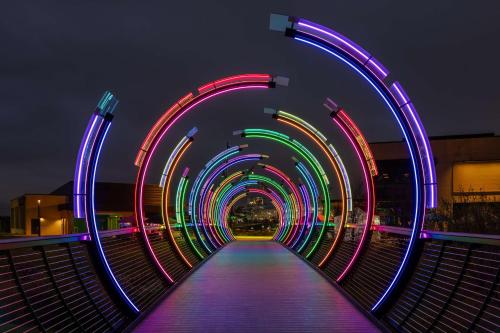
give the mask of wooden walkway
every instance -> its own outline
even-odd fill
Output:
[[[279,244],[268,241],[236,241],[226,246],[189,277],[146,317],[136,328],[134,332],[375,332],[380,330],[355,307],[334,287],[317,272],[300,259]]]

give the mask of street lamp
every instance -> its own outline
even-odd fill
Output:
[[[38,226],[39,228],[38,233],[40,237],[41,235],[41,225],[40,208],[41,201],[39,198],[37,201],[37,217],[39,226]]]

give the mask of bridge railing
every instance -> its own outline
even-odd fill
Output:
[[[412,275],[405,278],[404,286],[390,307],[382,312],[381,319],[390,327],[398,331],[456,330],[461,331],[489,331],[494,332],[499,329],[500,318],[498,314],[498,306],[500,302],[499,272],[500,268],[500,236],[423,230],[420,236],[422,243],[419,260],[414,263]],[[390,226],[374,225],[371,229],[369,241],[362,255],[346,278],[340,282],[340,286],[363,308],[369,311],[391,282],[399,266],[409,239],[410,229]],[[348,260],[352,257],[355,245],[359,239],[359,235],[356,231],[357,226],[353,225],[348,228],[342,244],[322,270],[329,277],[335,281]]]
[[[412,275],[393,306],[385,314],[383,319],[393,327],[399,330],[412,331],[455,331],[464,332],[469,331],[492,332],[498,332],[500,325],[499,309],[500,299],[499,274],[500,270],[500,237],[496,235],[469,234],[449,232],[423,231],[421,237],[425,240],[419,261],[416,265]]]
[[[36,332],[81,330],[104,331],[119,330],[131,320],[118,307],[107,292],[92,264],[85,239],[89,238],[87,234],[75,234],[63,236],[19,238],[0,241],[0,307],[0,332],[17,332],[32,331]]]
[[[50,237],[32,237],[0,240],[0,332],[73,330],[100,331],[119,331],[126,327],[133,319],[108,290],[94,264],[87,233]],[[380,319],[397,331],[449,330],[451,326],[458,331],[495,331],[498,327],[500,251],[500,237],[493,235],[469,234],[423,230],[421,237],[423,244],[420,256],[398,297],[382,314]],[[397,269],[408,238],[408,229],[375,225],[371,231],[369,243],[356,266],[339,285],[368,311],[383,291]],[[100,232],[101,239],[114,274],[128,294],[145,311],[156,302],[171,288],[148,261],[141,238],[136,228]],[[149,237],[162,262],[175,277],[182,278],[188,271],[176,256],[163,230],[151,227]],[[358,234],[346,232],[342,245],[322,271],[334,280],[339,274],[332,263],[339,263],[339,268],[351,256]]]
[[[124,309],[120,307],[120,303],[109,290],[94,263],[88,234],[83,233],[59,236],[27,237],[0,240],[0,332],[41,331],[90,331],[94,332],[119,331],[126,327],[134,318]],[[171,288],[150,263],[145,251],[143,242],[137,228],[126,228],[99,232],[102,244],[112,270],[120,284],[142,311],[146,310]],[[163,265],[179,280],[189,271],[176,256],[163,229],[149,228],[149,237]]]

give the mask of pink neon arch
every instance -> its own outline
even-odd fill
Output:
[[[272,76],[268,74],[242,74],[228,77],[206,84],[198,88],[198,94],[189,93],[172,105],[160,118],[151,129],[140,148],[135,161],[135,165],[139,168],[137,174],[134,199],[135,218],[139,227],[149,255],[155,265],[169,282],[174,283],[173,279],[164,268],[157,257],[148,238],[144,219],[143,192],[145,180],[151,159],[158,146],[168,131],[175,123],[180,118],[185,114],[197,106],[217,96],[230,92],[251,89],[265,89],[275,87],[276,83]]]

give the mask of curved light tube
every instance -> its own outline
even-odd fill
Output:
[[[235,196],[239,195],[243,191],[247,191],[249,186],[257,185],[257,182],[252,180],[241,180],[234,184],[228,184],[223,191],[220,192],[220,196],[216,198],[212,197],[211,201],[218,201],[214,206],[212,202],[208,205],[212,207],[219,212],[216,214],[210,211],[210,214],[219,216],[223,210],[227,207],[228,201]],[[217,218],[213,221],[216,223],[220,223]]]
[[[257,175],[252,174],[247,176],[247,180],[241,180],[240,182],[246,182],[251,181],[255,183],[260,182],[271,186],[277,189],[280,193],[284,200],[279,199],[279,196],[272,190],[268,189],[269,192],[273,194],[277,197],[276,201],[283,205],[284,209],[284,213],[287,217],[287,221],[292,221],[293,217],[292,212],[295,211],[296,207],[289,196],[282,186],[273,180],[268,177]],[[225,203],[224,202],[225,198],[229,198],[233,195],[235,186],[238,186],[239,183],[234,184],[229,184],[225,186],[225,188],[220,191],[219,197],[215,199],[216,201],[214,205],[219,212],[224,207]],[[291,223],[283,221],[283,222],[280,226],[284,226],[287,224]]]
[[[229,211],[232,206],[237,200],[231,199],[234,197],[241,199],[240,195],[238,194],[241,190],[239,185],[234,185],[230,191],[224,191],[220,198],[217,199],[218,203],[216,205],[218,213],[216,215],[219,220],[223,219],[227,221],[227,215]],[[288,205],[283,202],[277,193],[268,188],[266,191],[260,189],[250,188],[245,188],[246,191],[250,193],[259,193],[269,198],[277,211],[280,223],[283,221],[283,217],[285,214],[285,210]],[[248,181],[243,181],[245,186],[249,186],[249,182],[253,182],[254,185],[258,185],[257,180],[246,180]],[[221,221],[219,221],[219,223],[224,223]]]
[[[284,205],[277,193],[268,188],[267,191],[266,191],[262,189],[256,189],[250,188],[248,192],[251,193],[257,193],[265,196],[269,199],[276,210],[278,215],[278,221],[282,221],[284,217]],[[275,236],[276,235],[278,231],[277,229],[273,235],[273,240]]]
[[[113,287],[115,292],[120,299],[132,313],[138,314],[139,310],[132,300],[127,295],[116,278],[107,260],[99,235],[95,213],[95,180],[97,167],[102,147],[110,127],[113,117],[112,113],[117,105],[118,101],[110,92],[106,92],[100,101],[95,112],[92,116],[86,130],[80,147],[75,175],[74,187],[74,213],[76,218],[84,218],[88,229],[90,240],[94,243],[97,254],[97,261],[105,273],[108,280]]]
[[[280,228],[284,228],[281,226],[285,226],[285,216],[286,212],[285,210],[286,206],[285,202],[281,199],[278,193],[271,189],[271,188],[268,187],[264,190],[269,194],[269,198],[273,198],[270,200],[275,203],[275,208],[277,209],[279,217],[279,222],[280,220],[279,226],[275,232],[272,237],[272,239],[277,239],[277,236],[280,230]],[[254,189],[250,189],[251,192]]]
[[[247,196],[247,193],[241,193],[233,198],[224,208],[224,210],[222,214],[220,214],[224,217],[222,217],[226,222],[224,223],[231,234],[231,237],[235,239],[235,237],[228,225],[227,220],[228,222],[230,212],[232,208],[238,201]]]
[[[181,178],[177,187],[177,191],[175,197],[175,214],[177,222],[181,224],[183,232],[190,246],[198,257],[203,260],[205,257],[198,249],[194,244],[192,239],[187,228],[184,210],[184,201],[186,197],[186,192],[189,182],[187,175],[187,171],[184,171],[186,175]]]
[[[268,113],[271,111],[274,118],[283,123],[293,127],[300,131],[311,139],[324,153],[333,168],[339,182],[341,195],[341,214],[340,221],[336,231],[335,237],[327,253],[319,263],[317,267],[322,267],[327,260],[328,260],[340,243],[344,234],[344,229],[347,221],[348,211],[352,211],[352,197],[349,179],[344,165],[340,157],[337,153],[333,145],[327,143],[327,138],[318,130],[313,126],[301,118],[289,113],[280,110],[276,111],[271,109],[267,109],[264,111]]]
[[[211,201],[208,204],[210,208],[209,208],[213,223],[217,224],[221,224],[221,228],[226,229],[228,228],[222,225],[220,220],[221,210],[224,210],[228,200],[230,200],[231,196],[230,190],[234,189],[234,188],[238,183],[231,184],[227,183],[223,186],[220,187],[219,191],[213,196]],[[233,240],[234,236],[231,231],[225,230],[231,240]],[[257,184],[256,182],[252,181],[251,184]],[[247,190],[246,186],[244,190]],[[238,193],[239,191],[235,192]]]
[[[217,226],[218,225],[221,231],[229,241],[231,241],[235,240],[234,234],[232,232],[228,227],[227,223],[221,224],[217,224],[217,218],[213,215],[213,220]],[[236,172],[232,178],[231,180],[229,176],[224,179],[224,185],[222,181],[219,185],[218,190],[221,190],[225,184],[231,182],[238,177],[240,177],[244,175],[244,171],[239,171],[241,172]],[[212,214],[214,211],[212,208],[211,210]],[[216,197],[217,193],[213,195]]]
[[[308,223],[310,223],[311,209],[311,203],[306,185],[302,184],[299,184],[299,189],[304,202],[304,206],[303,225],[299,234],[298,237],[296,237],[294,241],[290,246],[294,250],[297,245],[302,239],[307,228]]]
[[[171,106],[160,118],[152,128],[145,139],[135,160],[135,165],[138,166],[138,170],[135,189],[134,202],[135,217],[146,245],[147,252],[155,265],[167,280],[172,282],[173,280],[163,267],[159,261],[155,259],[154,252],[147,236],[144,220],[143,193],[145,180],[151,159],[159,144],[168,131],[179,118],[197,106],[215,97],[229,92],[250,89],[265,89],[273,87],[277,84],[269,74],[244,74],[225,78],[207,84],[199,88],[197,95],[190,93],[185,96]]]
[[[197,201],[200,197],[199,192],[201,189],[202,183],[205,177],[207,177],[209,173],[214,168],[225,160],[239,153],[245,146],[233,146],[221,152],[214,157],[206,163],[204,167],[197,176],[193,184],[189,197],[189,210],[191,217],[198,239],[208,253],[210,253],[214,250],[204,241],[199,230],[198,224],[198,220]],[[208,236],[205,236],[208,240]]]
[[[302,217],[304,212],[304,208],[302,204],[300,193],[297,187],[285,173],[279,169],[273,166],[265,164],[260,164],[264,170],[276,176],[288,186],[292,192],[294,196],[297,203],[298,207],[296,222],[296,226],[283,240],[288,247],[292,241],[293,242],[296,236],[296,234],[300,227],[301,222],[303,223]]]
[[[304,146],[298,141],[278,132],[264,129],[244,129],[246,130],[233,132],[235,134],[239,134],[243,137],[268,139],[277,142],[281,143],[298,153],[301,157],[305,159],[314,171],[320,183],[323,197],[323,205],[325,220],[319,236],[315,243],[305,257],[308,258],[312,255],[317,248],[326,228],[326,224],[329,220],[330,212],[330,197],[328,187],[329,181],[322,167],[313,154]]]
[[[328,138],[312,125],[296,115],[280,110],[277,111],[266,107],[263,112],[270,113],[274,119],[291,126],[297,129],[313,140],[321,149],[330,161],[339,180],[339,184],[345,188],[345,199],[347,202],[347,211],[352,211],[352,194],[349,177],[346,169],[344,163],[332,144],[328,143]]]
[[[195,127],[185,136],[178,143],[168,158],[160,180],[160,187],[162,187],[162,221],[168,232],[170,239],[178,253],[184,262],[190,268],[194,267],[191,263],[179,247],[176,241],[170,226],[168,212],[170,188],[172,176],[174,172],[178,162],[192,143],[194,134],[197,132],[197,128]],[[158,260],[154,252],[151,254]]]
[[[215,191],[213,191],[217,193],[211,198],[211,202],[208,204],[209,210],[208,216],[213,216],[212,220],[216,224],[221,224],[221,209],[228,203],[224,201],[227,197],[228,193],[235,185],[229,182],[243,173],[239,171],[229,176],[220,184],[218,189]],[[278,189],[282,188],[276,183],[271,183],[269,178],[263,179],[258,179],[250,175],[245,178],[262,181],[266,183],[274,186],[278,186]],[[222,227],[226,229],[228,227]],[[217,209],[214,207],[218,207]],[[214,212],[218,212],[217,214]]]
[[[410,239],[401,264],[389,285],[381,296],[372,307],[371,311],[376,312],[384,306],[393,295],[402,278],[408,271],[409,262],[416,256],[418,238],[424,224],[425,208],[436,208],[436,192],[437,188],[433,156],[429,141],[415,108],[399,83],[395,82],[389,87],[383,82],[389,72],[373,56],[345,37],[332,30],[301,18],[295,18],[272,14],[271,19],[271,28],[275,30],[284,31],[286,35],[312,46],[316,47],[334,56],[346,64],[370,84],[379,95],[392,112],[405,137],[410,154],[415,182],[415,194],[414,217]]]
[[[200,214],[199,214],[201,222],[206,231],[208,229],[209,238],[214,247],[217,248],[222,247],[225,242],[218,234],[214,229],[216,228],[210,222],[206,205],[204,203],[210,200],[213,195],[213,190],[214,184],[211,184],[203,197],[202,196],[203,201],[200,201],[199,208]]]
[[[231,158],[231,159],[215,168],[215,169],[211,174],[206,177],[207,179],[204,184],[201,188],[201,192],[199,196],[200,200],[200,204],[198,206],[198,212],[200,219],[201,224],[205,230],[206,234],[209,235],[205,228],[205,217],[203,213],[203,203],[205,202],[205,198],[208,192],[209,187],[216,178],[218,176],[224,171],[233,166],[240,163],[260,160],[268,157],[261,154],[247,154],[245,155],[238,156]],[[210,236],[207,236],[209,240],[215,248],[222,246],[220,242],[218,247],[212,240]],[[218,243],[217,237],[213,234],[211,229],[209,229],[213,239]]]
[[[224,178],[224,179],[217,187],[214,191],[213,198],[217,198],[221,190],[228,184],[237,178],[243,176],[244,172],[240,170],[241,171],[237,171],[230,175]],[[217,226],[221,228],[220,229],[219,231],[225,239],[226,242],[228,242],[235,239],[233,238],[227,230],[228,229],[221,226]],[[214,211],[213,206],[214,200],[210,200],[210,202],[205,203],[211,206],[208,209],[210,213],[209,218],[209,219],[215,223],[216,219],[214,215],[212,214]]]
[[[213,217],[213,211],[210,210],[210,206],[212,202],[212,198],[214,198],[216,194],[214,190],[215,186],[213,182],[208,193],[204,198],[204,202],[199,205],[203,207],[203,213],[205,224],[209,226],[210,233],[218,240],[218,243],[222,246],[231,241],[232,241],[231,237],[227,231],[225,231],[223,226],[219,226],[217,222]]]
[[[358,258],[366,242],[375,213],[375,190],[373,177],[377,175],[378,172],[373,155],[366,140],[359,129],[354,122],[343,110],[339,109],[338,111],[332,113],[333,120],[340,128],[346,136],[356,152],[359,161],[362,167],[366,189],[365,190],[367,197],[366,217],[360,241],[358,243],[354,253],[346,267],[343,270],[336,280],[338,282],[342,281],[351,269]]]
[[[188,187],[189,180],[188,179],[188,173],[189,169],[187,168],[183,171],[183,175],[180,180],[177,188],[176,195],[175,205],[176,215],[176,220],[181,224],[184,235],[188,241],[190,246],[198,257],[203,260],[205,257],[198,249],[193,242],[188,231],[185,219],[185,215],[184,206],[186,191]]]
[[[312,200],[311,200],[313,205],[311,219],[307,224],[310,229],[305,239],[297,250],[299,253],[303,251],[306,246],[309,242],[312,235],[314,231],[314,227],[317,221],[318,215],[318,199],[319,195],[317,187],[315,182],[312,176],[309,171],[302,162],[297,161],[295,165],[302,177],[304,182],[306,185]]]
[[[260,175],[254,174],[247,175],[248,179],[253,179],[268,185],[276,189],[284,200],[286,209],[285,212],[288,212],[288,217],[284,224],[281,232],[277,233],[276,239],[283,241],[287,235],[286,233],[292,229],[287,226],[291,226],[295,224],[295,219],[300,218],[299,211],[299,207],[298,207],[300,200],[297,203],[294,196],[289,196],[282,185],[278,183],[274,180],[268,177]]]
[[[112,114],[118,103],[118,101],[111,92],[107,91],[103,95],[90,119],[81,142],[77,158],[74,179],[73,197],[74,205],[74,217],[77,218],[84,219],[87,227],[87,232],[90,232],[88,217],[88,213],[86,210],[88,194],[88,190],[87,186],[91,168],[90,157],[96,144],[98,132],[105,120],[107,114],[112,115]]]
[[[228,203],[224,209],[224,211],[221,215],[224,220],[227,221],[229,212],[233,205],[243,197],[247,195],[247,193],[256,193],[264,196],[268,198],[275,209],[277,213],[279,222],[283,219],[283,211],[284,207],[280,205],[276,199],[278,199],[273,195],[271,191],[269,192],[262,189],[254,188],[249,188],[246,193],[241,196],[237,196]],[[273,238],[276,233],[275,231]]]

